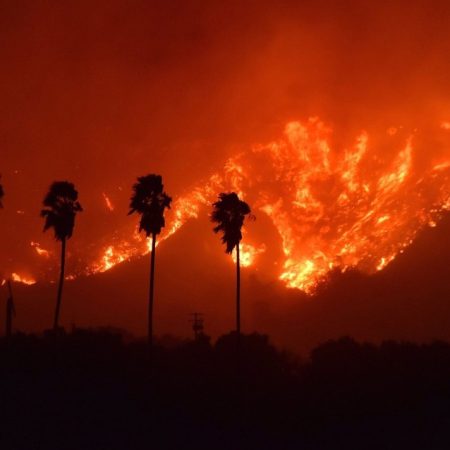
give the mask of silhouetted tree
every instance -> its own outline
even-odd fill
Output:
[[[249,215],[251,211],[249,205],[240,199],[236,193],[233,192],[229,193],[220,193],[218,202],[213,203],[213,211],[211,217],[212,222],[217,223],[217,226],[212,230],[216,233],[222,232],[222,241],[226,246],[226,253],[231,254],[234,248],[236,248],[236,321],[237,341],[239,347],[240,335],[240,256],[239,245],[242,238],[242,234],[241,230],[244,223],[245,217]]]
[[[165,225],[164,213],[165,209],[170,207],[172,199],[164,190],[161,175],[151,174],[137,178],[138,182],[133,185],[133,193],[130,202],[130,208],[129,215],[136,212],[141,215],[139,232],[144,230],[147,237],[151,236],[152,242],[150,272],[149,300],[148,315],[148,342],[152,347],[153,339],[153,319],[154,285],[155,255],[156,240],[157,236]]]
[[[73,183],[66,181],[58,181],[53,183],[44,199],[43,204],[45,208],[41,212],[41,217],[45,218],[44,232],[50,228],[54,228],[54,235],[56,240],[61,242],[61,260],[59,284],[58,289],[56,306],[53,326],[55,331],[58,327],[58,323],[64,278],[65,262],[66,240],[72,236],[75,223],[75,215],[83,210],[78,200],[78,193],[75,188]]]
[[[0,208],[3,208],[3,204],[2,202],[4,195],[4,190],[2,185],[0,182]]]

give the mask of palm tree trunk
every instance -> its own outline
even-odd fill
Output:
[[[56,307],[55,312],[53,329],[56,331],[58,327],[58,325],[60,310],[62,294],[64,280],[65,264],[66,239],[64,237],[61,242],[62,242],[61,251],[61,257],[60,276],[58,290]]]
[[[155,261],[155,253],[156,239],[156,235],[154,232],[152,235],[151,264],[150,267],[150,284],[149,295],[148,318],[148,342],[151,348],[153,345],[153,315],[154,293],[154,283]]]

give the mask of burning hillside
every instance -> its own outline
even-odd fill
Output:
[[[384,136],[375,138],[363,130],[347,148],[335,148],[332,128],[317,118],[287,123],[281,138],[266,144],[255,145],[227,160],[222,170],[211,175],[208,180],[175,199],[167,217],[167,225],[157,243],[162,242],[174,234],[189,220],[209,214],[210,206],[220,191],[237,191],[251,206],[256,217],[266,214],[281,237],[283,259],[279,262],[280,272],[275,275],[289,287],[309,292],[332,270],[344,271],[353,266],[368,273],[381,270],[411,243],[423,227],[436,225],[442,211],[450,208],[450,156],[448,152],[450,139],[447,122],[443,121],[435,132],[441,134],[441,149],[424,148],[422,132],[414,130],[409,132],[400,127],[388,127]],[[118,264],[149,252],[152,243],[139,236],[134,226],[118,230],[102,248],[80,256],[76,262],[77,269],[67,276],[72,278],[106,271]],[[261,242],[253,238],[251,222],[246,228],[241,250],[243,266],[258,266],[258,256],[274,243],[269,239]],[[53,261],[49,251],[32,241],[31,245],[41,258],[43,265]],[[106,208],[113,214],[118,214],[109,197],[103,193]],[[21,276],[16,274],[15,281],[21,281]],[[28,280],[36,277],[22,277]]]

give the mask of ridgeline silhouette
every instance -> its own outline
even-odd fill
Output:
[[[72,236],[75,223],[75,218],[77,213],[82,211],[82,207],[78,201],[78,193],[75,188],[73,183],[66,181],[55,181],[50,187],[49,191],[45,197],[43,203],[45,208],[41,210],[41,217],[45,218],[44,232],[53,227],[55,239],[61,242],[61,253],[60,274],[55,312],[54,319],[53,328],[56,332],[58,326],[61,302],[63,288],[65,267],[66,240]]]
[[[151,348],[153,341],[153,315],[154,293],[155,252],[157,236],[165,225],[164,213],[166,208],[170,208],[172,198],[165,193],[161,175],[150,174],[138,178],[138,182],[133,185],[133,194],[130,201],[130,210],[128,214],[139,213],[141,216],[139,228],[139,232],[144,231],[148,239],[151,234],[152,244],[150,259],[151,259],[150,268],[149,303],[148,310],[148,341]]]
[[[214,345],[204,332],[199,313],[194,316],[194,340],[153,337],[153,299],[156,240],[165,224],[164,213],[171,203],[158,174],[139,177],[133,188],[129,214],[141,214],[139,230],[152,237],[147,342],[134,340],[114,329],[73,329],[70,334],[58,325],[64,278],[66,240],[72,236],[76,214],[82,210],[74,185],[66,181],[52,183],[40,215],[45,218],[44,231],[53,227],[56,240],[61,242],[61,267],[53,330],[38,336],[12,332],[12,320],[15,313],[10,281],[6,307],[5,338],[0,338],[0,419],[3,426],[0,441],[1,448],[92,449],[186,448],[207,449],[312,449],[349,448],[362,449],[399,448],[436,450],[450,448],[450,345],[442,342],[421,345],[388,341],[378,346],[358,343],[347,337],[325,343],[314,349],[306,361],[273,346],[265,334],[241,334],[240,311],[240,259],[239,250],[245,218],[252,217],[249,205],[240,199],[236,193],[220,193],[210,218],[216,225],[213,232],[221,233],[228,255],[236,248],[236,330],[218,338]],[[238,360],[238,372],[231,362]]]
[[[312,351],[309,358],[303,361],[288,353],[277,350],[264,334],[242,334],[241,390],[237,393],[233,379],[233,362],[235,354],[234,333],[222,336],[212,345],[207,337],[197,340],[170,340],[170,348],[161,346],[165,339],[154,339],[154,358],[157,364],[152,366],[147,357],[148,346],[143,342],[126,340],[117,331],[106,329],[78,329],[56,336],[51,333],[41,336],[17,334],[10,340],[0,339],[0,387],[2,431],[0,439],[3,448],[88,449],[192,448],[201,449],[338,449],[420,449],[435,450],[448,448],[450,433],[448,426],[450,403],[450,345],[442,342],[421,345],[388,341],[378,346],[345,338],[324,343]]]

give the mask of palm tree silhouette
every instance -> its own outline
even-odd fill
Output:
[[[213,211],[211,217],[212,222],[219,224],[213,230],[215,233],[222,232],[222,241],[226,246],[226,253],[231,254],[234,248],[236,248],[236,326],[238,349],[239,347],[240,335],[240,257],[239,244],[242,238],[241,230],[245,219],[251,212],[249,205],[240,199],[236,193],[233,192],[229,193],[220,193],[218,202],[213,203]]]
[[[137,182],[133,186],[133,193],[130,202],[130,208],[129,215],[135,213],[141,214],[139,232],[144,231],[148,238],[151,234],[152,242],[150,272],[149,300],[148,313],[148,341],[151,349],[153,341],[153,319],[154,285],[155,255],[156,239],[157,236],[165,225],[164,213],[165,209],[170,207],[172,199],[164,190],[161,175],[151,174],[137,178]]]
[[[75,223],[75,215],[83,210],[78,200],[78,193],[75,188],[74,184],[67,181],[55,181],[50,187],[49,191],[45,197],[43,203],[45,208],[41,210],[40,216],[45,218],[44,232],[53,227],[55,239],[61,242],[61,259],[60,274],[56,305],[53,328],[57,331],[62,294],[64,278],[65,262],[66,240],[72,236]]]

